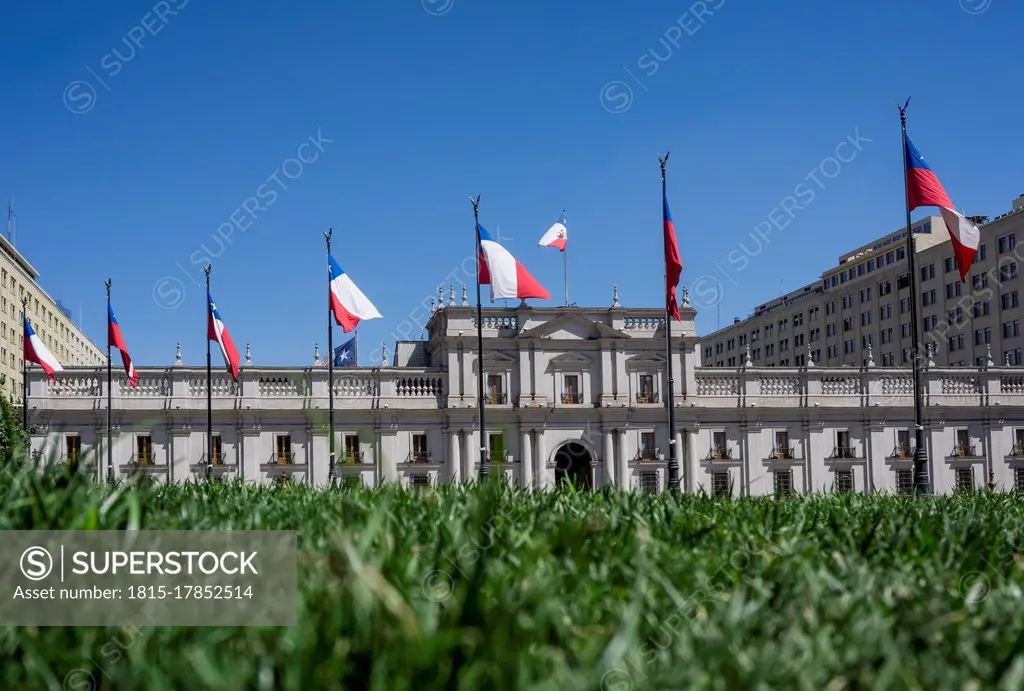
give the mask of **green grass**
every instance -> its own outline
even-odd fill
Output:
[[[89,482],[17,473],[0,476],[0,529],[290,529],[299,534],[299,626],[282,628],[0,629],[0,689],[388,689],[592,689],[691,688],[904,689],[1021,688],[1024,684],[1024,577],[1015,556],[1024,523],[1023,503],[1014,495],[978,494],[931,499],[843,496],[731,501],[689,497],[567,491],[533,494],[498,486],[413,493],[395,489],[316,491],[301,487],[277,489],[224,485],[94,487]]]

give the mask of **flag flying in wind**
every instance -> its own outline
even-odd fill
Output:
[[[937,177],[908,137],[906,143],[907,179],[908,201],[910,211],[922,206],[938,206],[949,232],[956,262],[962,281],[966,281],[967,276],[979,247],[980,239],[980,232],[977,226],[956,211],[954,206]]]
[[[120,351],[127,376],[130,382],[132,389],[136,387],[139,377],[134,367],[118,323],[112,307],[108,305],[108,347],[115,347]]]
[[[336,367],[354,367],[358,366],[357,355],[357,339],[354,337],[345,343],[338,346],[334,349],[334,358],[333,365]]]
[[[527,298],[550,299],[550,294],[537,280],[533,278],[508,250],[498,243],[484,227],[478,223],[476,227],[479,241],[480,255],[478,259],[478,274],[481,285],[490,285],[492,301],[498,298]]]
[[[674,320],[681,320],[676,297],[676,290],[682,270],[682,264],[666,193],[663,197],[663,219],[666,291],[666,307]]]
[[[329,303],[336,322],[347,333],[355,329],[360,321],[383,317],[378,310],[360,290],[346,273],[342,270],[333,257],[329,253],[329,282],[330,286]]]
[[[34,331],[27,317],[23,317],[24,325],[24,356],[25,360],[39,365],[50,378],[54,380],[53,372],[58,371],[63,371],[63,368],[57,360],[50,352],[40,338]]]
[[[213,300],[212,295],[208,293],[209,318],[208,323],[208,340],[216,341],[220,347],[226,367],[231,373],[236,382],[238,378],[240,358],[237,350],[221,318]]]
[[[538,244],[543,247],[555,247],[564,252],[566,248],[567,234],[567,228],[564,213],[559,220],[550,227],[540,240]]]

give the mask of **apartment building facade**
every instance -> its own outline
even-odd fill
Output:
[[[482,364],[487,426],[483,440],[478,429],[477,386],[481,363],[476,347],[476,308],[451,302],[431,315],[426,341],[398,343],[394,360],[379,367],[337,369],[332,382],[325,367],[244,368],[237,383],[219,371],[212,380],[213,435],[211,472],[218,477],[262,484],[283,480],[321,486],[329,482],[328,391],[333,386],[338,479],[366,485],[397,483],[411,486],[466,482],[478,478],[481,445],[497,473],[522,486],[545,489],[566,477],[591,487],[607,486],[656,492],[666,489],[670,441],[676,442],[684,490],[736,497],[800,491],[909,491],[913,477],[913,391],[909,371],[880,367],[758,367],[746,362],[734,369],[698,367],[696,315],[683,292],[682,322],[672,322],[672,353],[666,353],[664,312],[659,309],[626,309],[615,300],[611,308],[489,308],[483,311],[484,346]],[[924,375],[928,456],[937,492],[988,487],[1024,489],[1024,369],[986,362],[979,368],[946,368],[930,363]],[[112,469],[114,478],[142,474],[167,483],[203,479],[206,471],[206,370],[178,365],[140,369],[140,384],[132,389],[120,374],[112,389]],[[59,374],[53,382],[36,370],[30,378],[31,447],[39,462],[56,460],[88,466],[99,481],[107,477],[106,379],[102,368],[78,367]],[[677,429],[667,425],[666,355],[672,358]]]
[[[15,248],[6,237],[0,236],[0,376],[4,377],[0,395],[8,396],[20,403],[23,393],[23,343],[22,300],[27,299],[27,315],[35,331],[47,347],[63,366],[98,366],[106,363],[106,356],[75,324],[69,311],[48,295],[37,282],[39,273]]]
[[[829,367],[861,366],[870,361],[883,368],[909,366],[913,344],[904,228],[840,257],[838,265],[823,272],[818,280],[758,307],[747,320],[739,320],[700,339],[701,365],[736,369],[744,361],[748,345],[753,366],[800,367],[810,362]],[[981,225],[981,244],[966,284],[960,280],[943,220],[935,215],[913,223],[916,242],[917,284],[919,328],[937,366],[980,366],[989,359],[1014,366],[1024,364],[1024,338],[1022,334],[1024,283],[1019,276],[1024,268],[1024,246],[1016,244],[1019,237],[1024,242],[1024,195],[1014,201],[1010,212]]]

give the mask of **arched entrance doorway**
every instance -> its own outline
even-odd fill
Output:
[[[578,442],[569,442],[558,449],[554,455],[555,467],[555,481],[557,486],[563,483],[568,483],[580,488],[591,490],[594,484],[593,474],[594,460],[589,450],[582,444]]]

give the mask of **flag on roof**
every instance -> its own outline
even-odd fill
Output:
[[[542,237],[538,244],[543,247],[555,247],[564,252],[566,248],[567,234],[567,228],[564,213],[559,220],[550,227]]]
[[[481,285],[490,285],[492,300],[499,298],[527,298],[550,299],[550,294],[515,258],[510,252],[497,242],[481,224],[476,225],[479,243],[478,271]]]
[[[240,358],[237,350],[221,318],[210,293],[208,293],[209,316],[208,323],[208,340],[216,341],[220,347],[226,368],[230,371],[234,380],[238,380]]]
[[[666,193],[663,197],[663,221],[666,292],[666,307],[674,320],[681,320],[676,295],[677,286],[681,275],[682,265],[680,254]]]
[[[53,381],[55,371],[63,371],[63,367],[50,352],[40,338],[34,331],[26,315],[24,319],[24,360],[38,364],[48,376]]]
[[[126,374],[130,382],[132,389],[137,385],[139,377],[134,367],[118,323],[112,307],[108,303],[108,347],[115,347],[120,351]]]

